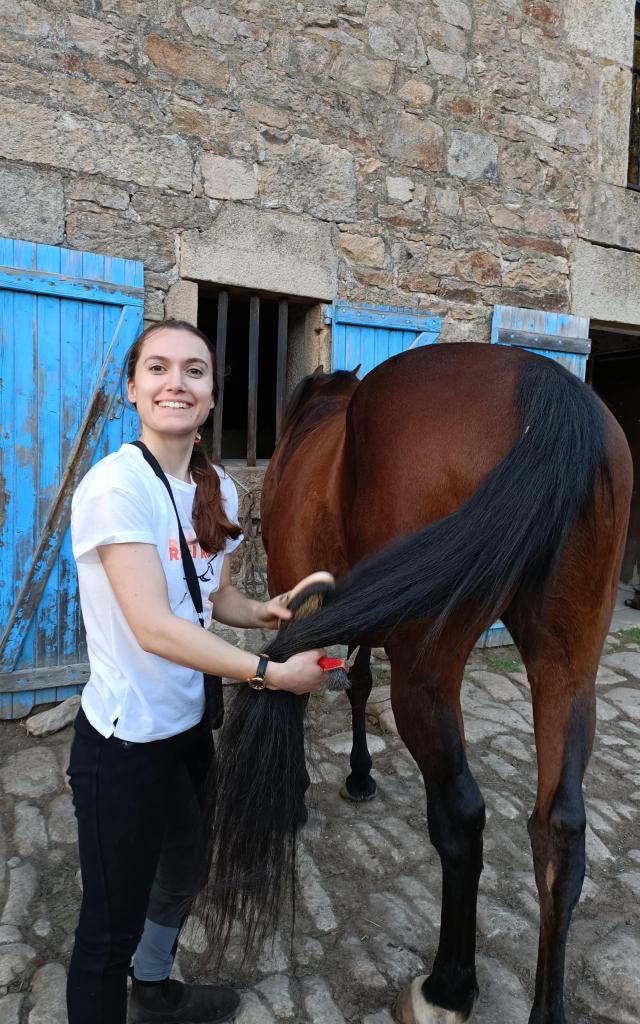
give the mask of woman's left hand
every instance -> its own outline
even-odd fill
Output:
[[[264,603],[258,603],[256,614],[256,625],[259,628],[272,629],[278,629],[280,622],[289,620],[293,615],[286,606],[287,594],[283,594],[275,597]]]

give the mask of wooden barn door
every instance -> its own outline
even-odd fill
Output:
[[[352,370],[361,363],[358,376],[362,377],[377,365],[392,356],[413,347],[437,343],[441,328],[441,318],[425,313],[384,306],[356,305],[336,301],[326,312],[326,322],[332,325],[331,349],[332,353],[331,370],[342,369]]]
[[[591,349],[589,337],[589,318],[580,316],[513,307],[496,306],[493,313],[491,343],[524,348],[559,362],[581,379],[585,379],[587,362]]]
[[[0,718],[14,718],[28,714],[34,704],[55,701],[78,691],[89,674],[68,525],[73,491],[92,463],[135,434],[135,418],[120,398],[121,367],[125,353],[141,329],[143,310],[143,267],[138,262],[0,238],[0,420],[2,435],[0,474]]]
[[[500,345],[524,348],[558,362],[581,379],[585,379],[587,362],[591,347],[589,339],[589,318],[580,316],[514,307],[496,306],[493,311],[491,342]],[[513,642],[502,622],[498,622],[487,631],[486,640],[487,646],[496,646]]]

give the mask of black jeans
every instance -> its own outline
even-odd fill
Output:
[[[140,939],[148,913],[164,922],[173,915],[182,924],[193,898],[204,881],[204,840],[201,811],[204,782],[213,763],[213,738],[204,722],[172,738],[144,743],[129,743],[112,737],[105,739],[92,727],[81,709],[77,717],[68,770],[78,825],[80,862],[83,886],[82,905],[69,972],[67,994],[69,1024],[125,1024],[127,975],[131,959]]]

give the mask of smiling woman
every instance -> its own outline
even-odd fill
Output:
[[[169,978],[179,932],[207,872],[203,826],[203,785],[213,762],[212,732],[205,711],[205,677],[226,676],[300,694],[321,687],[320,651],[309,651],[277,664],[232,646],[202,626],[213,618],[229,626],[273,628],[290,615],[279,597],[264,603],[248,599],[231,585],[229,555],[242,540],[237,518],[238,499],[231,479],[207,458],[197,434],[217,400],[214,351],[206,336],[186,322],[169,321],[149,327],[132,346],[126,361],[126,391],[140,418],[140,440],[123,446],[96,464],[81,482],[72,501],[72,536],[91,671],[83,696],[68,768],[78,823],[83,899],[68,980],[69,1024],[125,1024],[127,973],[133,955],[133,980],[129,1021],[222,1022],[234,1017],[240,999],[229,986],[189,986]]]

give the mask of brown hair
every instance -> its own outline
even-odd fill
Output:
[[[220,477],[200,444],[194,444],[189,465],[190,472],[196,484],[193,512],[193,523],[198,541],[202,548],[211,555],[223,550],[227,539],[237,539],[241,533],[241,528],[226,517],[221,498]],[[125,365],[126,379],[132,381],[144,342],[152,335],[165,328],[188,332],[201,339],[208,348],[212,360],[213,392],[214,403],[217,401],[219,391],[216,370],[216,358],[215,349],[209,338],[196,327],[185,321],[170,319],[152,324],[141,333],[128,352]]]

